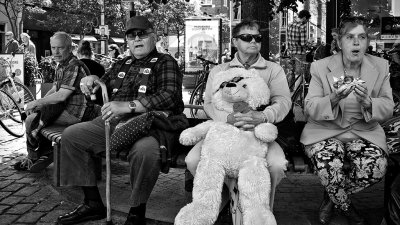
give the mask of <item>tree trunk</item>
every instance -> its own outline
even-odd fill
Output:
[[[256,21],[260,26],[260,31],[263,37],[262,42],[261,50],[260,52],[262,56],[266,59],[269,59],[269,17],[268,13],[269,9],[268,1],[264,0],[242,0],[241,9],[242,20],[243,19],[252,19]]]

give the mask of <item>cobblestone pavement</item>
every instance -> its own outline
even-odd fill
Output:
[[[26,154],[25,139],[12,137],[0,129],[0,225],[11,224],[55,224],[56,219],[59,215],[70,211],[80,203],[82,198],[80,190],[76,188],[54,187],[52,181],[52,167],[41,173],[33,174],[22,172],[18,172],[10,168],[15,161]],[[317,212],[322,196],[323,190],[316,176],[312,174],[302,174],[290,172],[278,187],[275,201],[274,212],[279,225],[317,225]],[[184,169],[172,169],[169,174],[161,174],[149,201],[147,213],[148,225],[171,225],[178,210],[187,203],[188,195],[184,190]],[[113,162],[112,196],[113,218],[114,224],[123,224],[127,211],[129,207],[126,200],[130,193],[129,180],[127,176],[126,165]],[[359,194],[355,194],[353,199],[356,206],[364,217],[368,220],[370,225],[379,225],[383,214],[383,181]],[[225,225],[232,224],[228,210],[221,212],[217,225]],[[331,225],[347,225],[346,219],[338,215],[332,220]],[[104,220],[82,223],[91,225],[98,224],[105,224]],[[99,184],[100,190],[104,193],[104,178]]]

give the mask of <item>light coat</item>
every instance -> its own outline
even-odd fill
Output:
[[[308,121],[302,133],[300,141],[305,145],[310,145],[327,139],[349,131],[364,139],[375,144],[387,152],[387,147],[385,134],[379,123],[381,123],[392,117],[394,104],[392,96],[392,91],[389,81],[389,68],[387,60],[367,54],[363,58],[361,66],[361,74],[360,79],[364,80],[368,89],[368,94],[372,100],[372,114],[365,109],[361,108],[364,120],[360,120],[350,125],[345,121],[343,113],[346,101],[342,100],[332,109],[329,96],[333,91],[333,76],[338,78],[344,74],[344,70],[342,60],[342,54],[337,54],[312,63],[311,68],[311,80],[308,93],[305,100],[305,110],[308,115]]]

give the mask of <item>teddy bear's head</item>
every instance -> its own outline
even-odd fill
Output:
[[[268,105],[270,100],[270,92],[269,88],[263,79],[259,76],[258,72],[254,69],[247,70],[243,68],[231,68],[231,69],[217,73],[214,78],[212,85],[212,89],[213,93],[212,100],[213,103],[218,110],[225,111],[230,113],[233,112],[233,106],[235,103],[242,102],[247,103],[250,108],[254,110],[258,107],[264,105]]]

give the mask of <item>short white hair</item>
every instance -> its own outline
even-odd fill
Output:
[[[71,48],[72,46],[72,39],[70,35],[68,33],[60,31],[61,32],[57,32],[50,38],[50,42],[55,39],[60,39],[64,40],[64,44],[65,43],[67,47]]]

